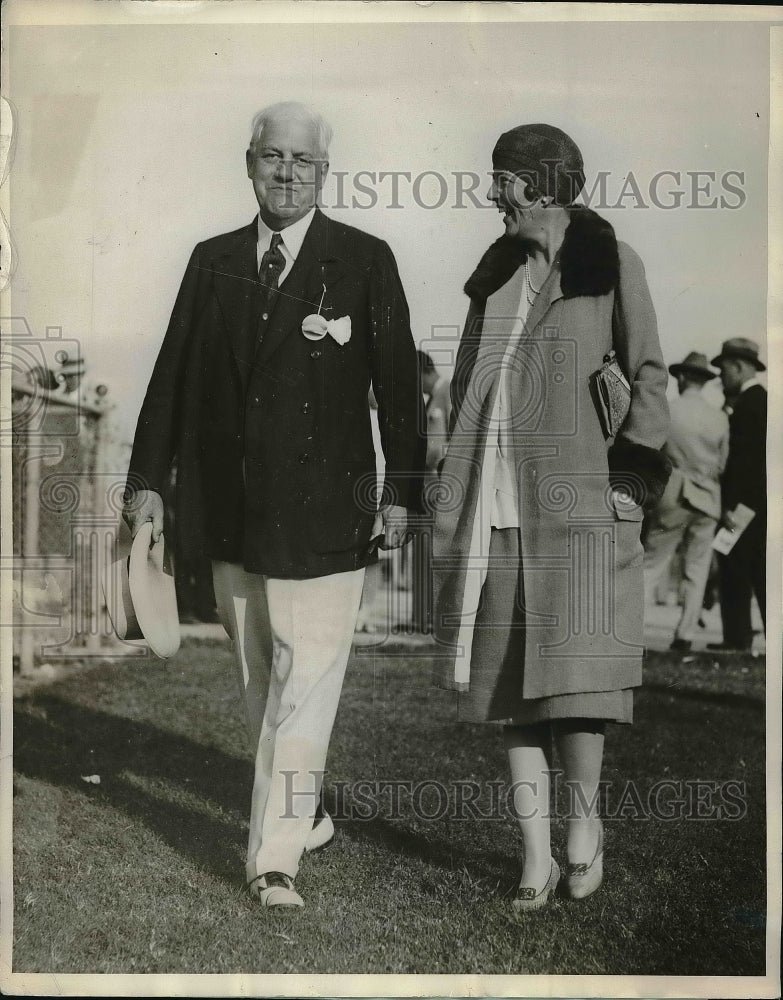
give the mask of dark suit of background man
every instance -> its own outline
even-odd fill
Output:
[[[314,813],[358,611],[365,567],[375,553],[371,538],[383,530],[385,547],[397,547],[405,535],[408,509],[419,509],[424,451],[422,403],[407,304],[392,253],[385,242],[328,218],[315,206],[327,171],[331,130],[321,117],[301,105],[285,102],[258,113],[246,159],[260,213],[247,227],[200,242],[191,256],[138,420],[129,474],[128,521],[132,531],[151,519],[155,538],[163,528],[162,494],[172,460],[177,459],[176,523],[191,545],[203,544],[212,561],[218,610],[234,646],[238,682],[245,702],[255,761],[246,874],[251,893],[266,906],[303,906],[293,884],[303,849],[312,845]],[[383,502],[379,515],[372,498],[377,471],[367,399],[371,382],[378,404],[380,432],[386,467]],[[342,322],[318,339],[307,339],[302,322],[312,314]]]
[[[723,629],[723,642],[710,647],[737,650],[749,650],[752,644],[751,607],[752,594],[756,596],[764,623],[766,619],[766,559],[767,493],[766,460],[767,392],[756,376],[766,368],[759,358],[759,345],[747,338],[733,338],[724,342],[722,351],[711,363],[719,367],[725,395],[730,408],[729,425],[730,431],[728,460],[721,480],[724,525],[731,528],[735,525],[731,513],[739,502],[752,509],[756,515],[728,555],[719,555],[720,575],[720,599]]]

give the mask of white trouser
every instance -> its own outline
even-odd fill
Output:
[[[246,706],[251,745],[256,755],[247,861],[247,881],[269,871],[279,871],[295,878],[318,801],[327,751],[355,629],[365,569],[304,580],[280,580],[246,572],[238,563],[213,562],[213,579],[220,618],[233,643],[238,683]]]
[[[694,638],[701,609],[711,561],[711,545],[717,524],[714,518],[699,511],[682,506],[655,514],[645,543],[644,574],[646,602],[651,603],[654,599],[654,592],[664,573],[668,571],[676,550],[682,543],[682,570],[683,578],[682,611],[675,633],[675,638],[690,641]]]

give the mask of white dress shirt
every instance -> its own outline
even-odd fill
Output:
[[[739,391],[739,395],[744,392],[753,386],[762,384],[758,377],[753,376],[745,381],[742,385]]]
[[[285,259],[285,266],[279,277],[278,283],[280,287],[292,269],[308,230],[313,220],[315,208],[313,208],[303,218],[278,232],[282,239],[280,247]],[[270,248],[273,231],[267,226],[259,214],[258,219],[257,266],[260,269],[262,259],[265,252]]]

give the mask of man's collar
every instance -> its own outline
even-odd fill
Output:
[[[315,214],[314,206],[303,218],[280,231],[285,247],[293,259],[297,258]],[[271,230],[264,222],[259,213],[257,223],[258,241],[268,245],[275,230]]]
[[[743,383],[739,391],[739,395],[740,394],[755,385],[761,385],[760,380],[755,376],[753,376]]]

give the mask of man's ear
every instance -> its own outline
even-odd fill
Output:
[[[248,177],[252,179],[252,170],[255,157],[250,148],[246,152],[246,163],[247,173]]]

